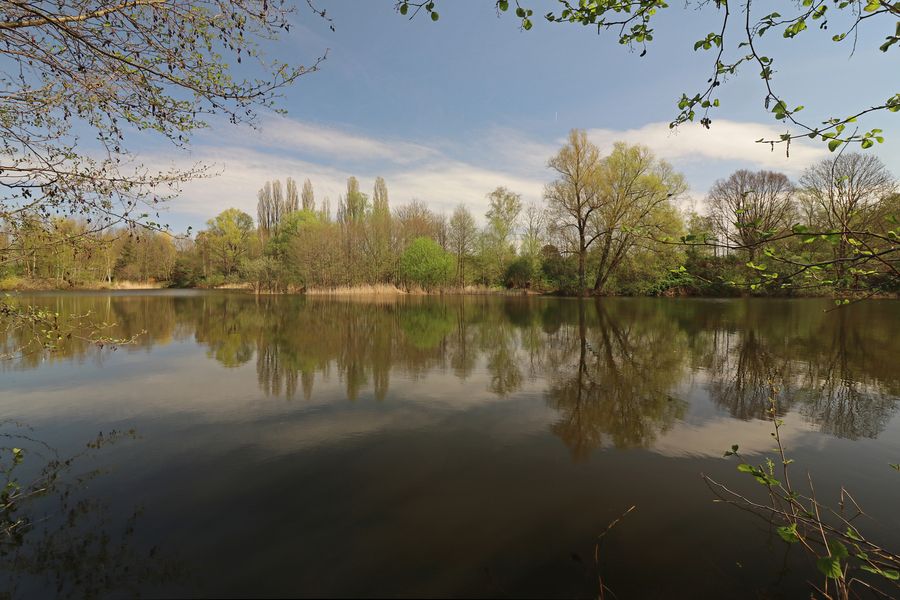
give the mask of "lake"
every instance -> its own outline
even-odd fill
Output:
[[[597,597],[599,576],[616,597],[808,597],[815,568],[800,548],[783,543],[766,521],[715,500],[701,473],[760,499],[761,488],[722,453],[736,443],[748,460],[762,461],[773,445],[767,414],[770,378],[778,380],[783,436],[799,481],[812,474],[819,499],[836,504],[843,484],[869,515],[859,526],[872,539],[900,551],[900,474],[888,466],[900,461],[900,301],[869,301],[826,312],[833,304],[824,300],[564,299],[538,297],[258,298],[234,292],[35,293],[29,300],[63,314],[86,314],[135,342],[111,351],[72,337],[50,356],[25,356],[0,363],[0,415],[6,431],[27,432],[26,459],[49,454],[40,441],[68,457],[102,432],[135,429],[135,433],[82,456],[73,474],[91,473],[72,493],[79,505],[61,516],[52,497],[33,508],[48,517],[24,544],[27,556],[2,563],[3,586],[15,595],[398,596]],[[598,536],[631,506],[636,507],[604,536],[597,561],[594,554]]]

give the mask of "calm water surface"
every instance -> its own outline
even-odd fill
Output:
[[[143,333],[134,344],[109,352],[72,339],[54,356],[0,362],[0,419],[27,423],[30,436],[70,455],[103,430],[135,428],[138,435],[86,455],[79,472],[97,470],[75,493],[85,502],[62,519],[46,501],[40,509],[50,515],[28,561],[3,562],[0,583],[18,597],[45,594],[252,596],[404,596],[595,597],[598,570],[593,555],[596,536],[629,506],[637,506],[604,540],[598,572],[617,597],[808,597],[809,560],[750,514],[713,501],[701,472],[755,495],[759,491],[721,453],[735,442],[755,460],[770,450],[766,381],[780,372],[786,443],[800,470],[813,473],[820,498],[835,500],[842,483],[873,517],[861,526],[872,539],[900,549],[900,477],[887,463],[900,462],[900,301],[873,301],[826,313],[823,301],[503,298],[489,297],[344,300],[190,292],[38,295],[32,299],[62,313],[86,313],[116,325],[117,336]]]

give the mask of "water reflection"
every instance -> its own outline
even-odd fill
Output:
[[[0,481],[4,485],[0,510],[0,598],[57,597],[95,598],[137,596],[141,593],[178,580],[184,575],[177,564],[163,557],[158,546],[147,547],[136,541],[136,533],[141,527],[142,508],[122,505],[115,508],[92,492],[91,487],[102,482],[104,470],[90,465],[103,456],[103,449],[125,438],[134,437],[133,432],[114,432],[103,434],[87,444],[87,449],[63,457],[53,447],[34,437],[29,427],[12,421],[0,421]],[[13,461],[13,447],[21,459]]]
[[[586,304],[580,301],[576,304],[577,320],[573,327],[560,327],[548,343],[547,367],[551,377],[546,399],[562,416],[552,429],[567,445],[576,459],[586,458],[593,449],[601,446],[605,435],[615,447],[648,447],[659,433],[670,428],[675,420],[683,416],[687,403],[669,395],[683,373],[684,360],[679,348],[677,327],[657,313],[617,314],[602,303]]]
[[[266,396],[310,400],[323,380],[338,379],[351,402],[368,393],[379,401],[389,400],[392,377],[421,380],[431,373],[445,373],[464,381],[477,372],[486,373],[486,391],[501,397],[517,393],[529,381],[542,385],[547,404],[559,413],[552,430],[579,460],[600,446],[647,447],[685,414],[687,404],[677,390],[686,381],[700,381],[717,405],[737,419],[764,418],[770,379],[777,373],[783,380],[781,410],[796,410],[824,432],[844,438],[877,437],[896,408],[900,389],[900,372],[896,368],[900,315],[895,302],[869,302],[826,313],[820,301],[707,301],[635,299],[568,300],[541,298],[401,298],[377,301],[284,297],[260,297],[223,293],[51,295],[30,298],[62,314],[88,312],[99,322],[116,322],[115,336],[128,337],[145,330],[134,345],[119,350],[132,353],[191,339],[205,347],[208,357],[228,369],[254,363],[259,387]],[[104,354],[76,338],[65,340],[56,353],[46,356],[29,355],[0,364],[3,370],[35,368],[45,360],[103,361]],[[5,349],[17,346],[15,331],[2,341]]]

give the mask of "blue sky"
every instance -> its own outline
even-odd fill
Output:
[[[300,1],[291,33],[265,49],[273,57],[307,65],[328,48],[328,57],[319,72],[304,77],[286,93],[281,103],[288,116],[262,113],[258,130],[216,122],[195,138],[190,154],[158,153],[158,161],[185,165],[198,160],[212,165],[218,176],[188,184],[163,218],[175,228],[195,227],[231,205],[255,215],[256,190],[269,178],[312,179],[318,199],[328,195],[334,208],[347,176],[356,175],[366,191],[378,175],[386,178],[393,206],[416,198],[445,213],[464,202],[477,214],[485,212],[485,194],[498,185],[510,187],[529,201],[540,202],[542,187],[552,177],[545,165],[572,127],[586,129],[597,144],[606,149],[616,140],[646,144],[686,174],[692,190],[680,203],[702,207],[702,197],[713,182],[737,168],[770,168],[797,178],[806,166],[829,155],[820,143],[794,144],[790,159],[753,141],[786,130],[763,110],[764,87],[752,67],[720,89],[723,108],[713,116],[712,130],[689,124],[671,133],[667,125],[676,113],[675,102],[682,92],[698,92],[709,76],[713,55],[692,50],[693,42],[715,28],[713,9],[682,8],[677,2],[657,21],[656,38],[643,58],[619,45],[614,37],[574,25],[549,24],[539,18],[530,32],[521,31],[513,14],[496,15],[493,0],[442,0],[438,23],[421,16],[412,22],[396,13],[393,0],[341,1],[317,0],[334,20],[334,33]],[[883,55],[877,49],[891,23],[863,24],[854,56],[850,46],[831,43],[832,31],[809,30],[792,42],[767,34],[763,51],[776,58],[778,91],[792,104],[804,104],[814,120],[869,105],[892,95],[900,68],[900,48]],[[873,150],[900,176],[900,113],[885,113],[860,125],[884,128],[888,141]],[[549,0],[528,0],[538,16],[557,5]]]

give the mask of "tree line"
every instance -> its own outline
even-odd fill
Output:
[[[605,155],[581,130],[574,130],[548,165],[555,178],[544,189],[543,203],[524,204],[520,194],[501,186],[489,192],[481,225],[464,203],[448,215],[434,211],[418,199],[392,207],[386,181],[378,176],[370,194],[361,190],[358,178],[350,177],[333,210],[329,198],[317,199],[312,181],[266,181],[257,194],[257,218],[233,207],[222,212],[191,240],[144,228],[92,230],[89,222],[70,218],[43,218],[37,213],[4,222],[0,237],[0,277],[8,288],[19,279],[47,281],[58,287],[127,280],[164,282],[181,287],[251,286],[258,291],[301,291],[305,289],[384,285],[428,290],[471,287],[528,289],[569,294],[727,294],[745,290],[774,293],[784,290],[895,291],[897,287],[897,217],[900,201],[896,179],[879,159],[872,154],[841,153],[808,168],[796,183],[778,172],[739,170],[713,184],[701,213],[678,208],[688,189],[685,177],[643,145],[619,142]]]

